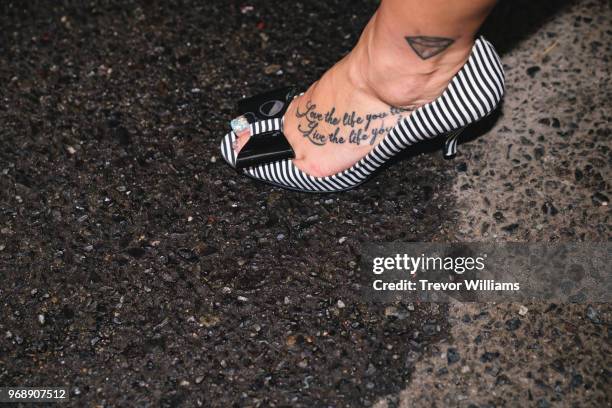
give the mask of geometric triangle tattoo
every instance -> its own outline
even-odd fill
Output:
[[[420,58],[424,60],[432,57],[442,52],[454,42],[453,39],[438,37],[418,36],[410,37],[406,36],[405,38],[409,45]]]

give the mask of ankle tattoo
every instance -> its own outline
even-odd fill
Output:
[[[454,41],[453,39],[440,37],[420,36],[406,36],[405,38],[412,50],[423,60],[430,58],[442,52],[450,46]]]
[[[340,113],[336,111],[336,106],[325,112],[317,110],[317,105],[308,100],[303,111],[298,105],[295,115],[299,120],[298,131],[312,143],[318,146],[329,144],[349,144],[362,145],[368,143],[372,146],[379,136],[383,137],[409,112],[413,111],[414,107],[396,107],[390,106],[388,111],[374,113],[358,114],[354,111]],[[320,124],[326,127],[326,131],[321,130]],[[385,121],[390,126],[385,127]]]

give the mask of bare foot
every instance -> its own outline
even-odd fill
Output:
[[[467,59],[473,42],[470,38],[457,41],[435,37],[415,37],[417,42],[409,43],[408,38],[390,39],[385,27],[380,27],[376,20],[380,17],[376,13],[366,27],[358,43],[352,51],[330,69],[302,95],[294,99],[284,116],[284,132],[296,155],[293,163],[301,170],[313,176],[321,177],[331,175],[350,167],[371,151],[400,120],[410,114],[415,108],[433,100],[442,93],[451,79]],[[235,147],[237,153],[248,140],[248,136],[238,137]]]

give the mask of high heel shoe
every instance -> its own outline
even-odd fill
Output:
[[[321,177],[312,176],[297,168],[293,163],[294,153],[283,132],[283,115],[296,93],[293,88],[286,88],[242,100],[238,104],[239,116],[231,122],[232,131],[225,135],[221,144],[221,153],[226,162],[243,174],[280,187],[296,191],[322,193],[343,191],[357,187],[364,182],[387,161],[401,151],[416,143],[442,135],[448,136],[444,148],[444,156],[451,159],[456,153],[458,135],[469,125],[489,115],[500,102],[504,94],[505,78],[501,62],[492,45],[481,36],[475,41],[468,59],[440,96],[431,102],[419,107],[390,130],[380,143],[350,168],[329,176]],[[248,131],[251,136],[237,156],[233,148],[237,135]]]

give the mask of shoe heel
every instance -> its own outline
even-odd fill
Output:
[[[457,150],[458,138],[465,128],[460,128],[450,132],[446,136],[446,140],[444,146],[443,157],[448,160],[452,159],[457,155]]]

